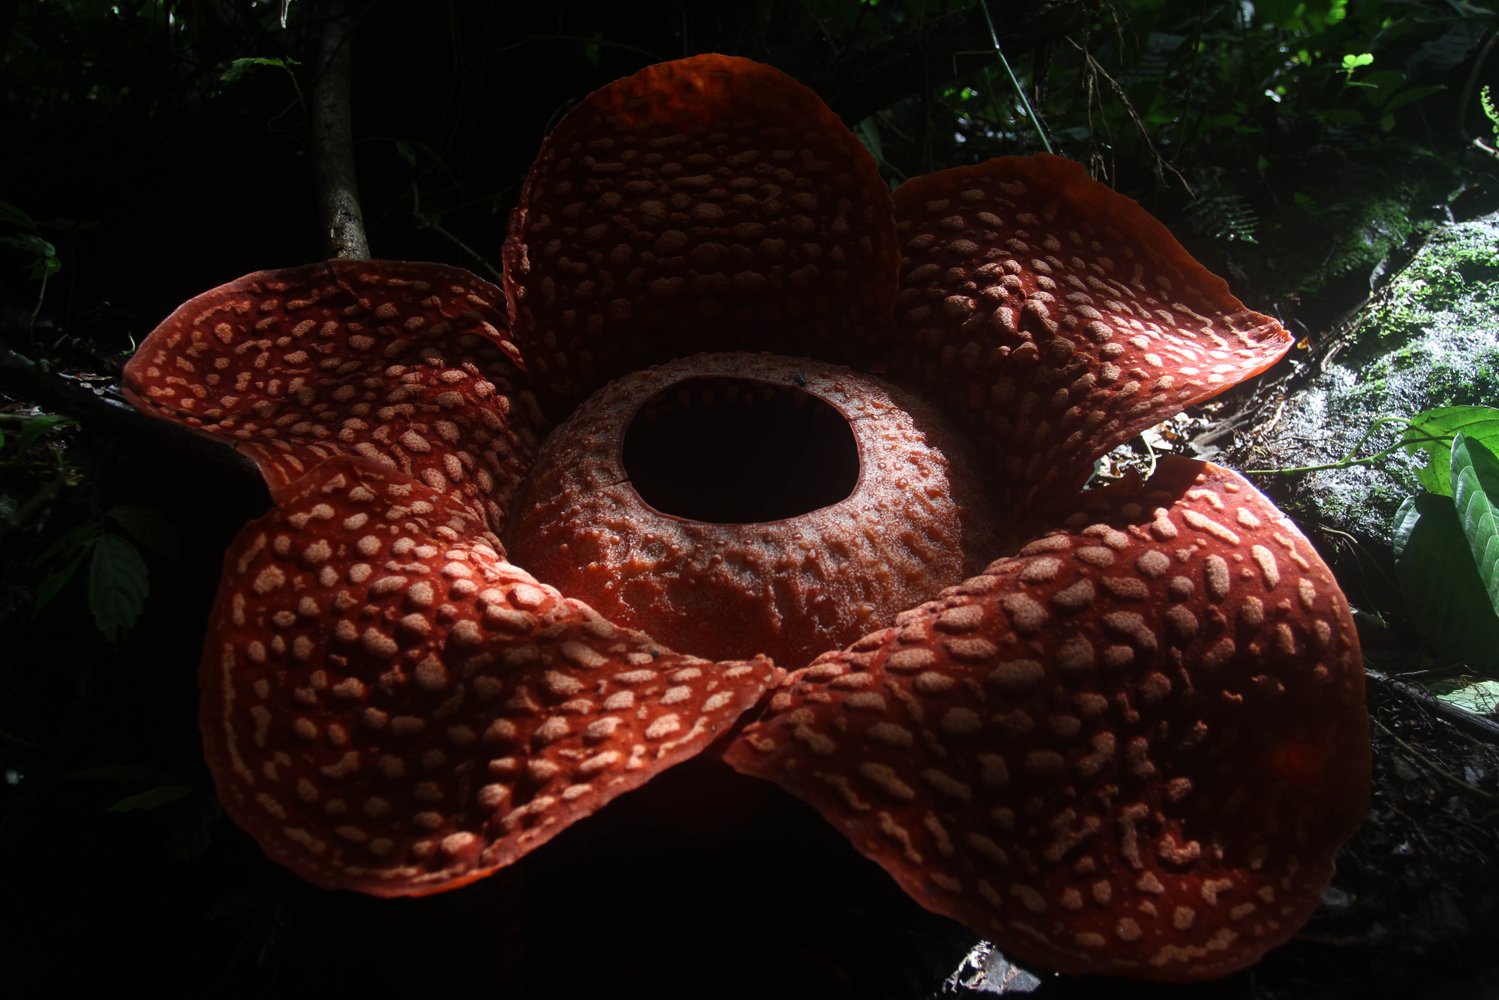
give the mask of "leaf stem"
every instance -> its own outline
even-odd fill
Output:
[[[1395,416],[1386,416],[1375,419],[1364,433],[1343,458],[1329,463],[1292,467],[1249,469],[1243,471],[1248,475],[1286,475],[1343,469],[1361,466],[1373,465],[1411,444],[1428,443],[1439,443],[1449,440],[1448,436],[1404,434],[1400,440],[1372,454],[1360,456],[1359,452],[1379,428],[1392,423],[1404,425],[1408,430],[1416,425],[1411,419]]]

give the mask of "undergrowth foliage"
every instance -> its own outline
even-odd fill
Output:
[[[1417,2],[1397,6],[1333,0],[1209,3],[1154,0],[1106,6],[1091,27],[1017,65],[1023,95],[1028,95],[1057,151],[1083,161],[1121,189],[1145,193],[1150,207],[1179,222],[1238,276],[1256,282],[1262,291],[1293,309],[1295,298],[1351,273],[1363,277],[1390,253],[1444,212],[1444,203],[1494,165],[1462,160],[1463,132],[1484,125],[1470,94],[1481,48],[1499,23],[1494,4]],[[997,60],[979,73],[875,115],[884,157],[908,172],[1038,147],[1024,104]],[[886,23],[919,19],[926,4],[878,3]]]
[[[1395,516],[1392,535],[1397,578],[1409,612],[1438,655],[1449,661],[1463,661],[1493,677],[1499,677],[1499,515],[1499,409],[1485,406],[1458,406],[1429,410],[1410,420],[1401,442],[1406,451],[1426,453],[1429,462],[1417,475],[1428,492],[1406,499]]]
[[[1499,207],[1499,118],[1492,89],[1499,0],[1259,0],[995,3],[997,27],[1034,9],[1083,10],[1074,30],[1033,50],[1008,51],[977,21],[958,49],[908,73],[897,100],[850,122],[892,184],[948,166],[1050,146],[1143,203],[1246,298],[1315,341],[1428,226]],[[87,919],[118,918],[92,940],[100,970],[132,962],[171,933],[198,994],[206,983],[275,984],[279,966],[349,955],[348,975],[376,977],[369,936],[388,922],[350,907],[321,922],[283,888],[223,879],[223,869],[248,869],[205,784],[186,673],[201,637],[180,624],[204,616],[183,580],[211,578],[223,546],[181,546],[174,537],[185,516],[236,525],[268,502],[247,480],[176,469],[152,483],[130,470],[173,464],[132,450],[107,422],[75,421],[0,380],[0,682],[0,801],[9,810],[0,849],[33,859],[20,874],[46,884],[6,893],[17,954],[54,932],[24,909],[66,887]],[[317,257],[306,173],[307,98],[319,70],[314,0],[293,3],[283,31],[279,4],[59,1],[19,5],[3,51],[0,132],[8,137],[0,184],[0,365],[67,373],[98,393],[165,308],[236,273]],[[462,0],[433,11],[380,0],[365,4],[356,51],[356,149],[372,241],[382,254],[491,266],[530,156],[547,123],[596,86],[655,61],[713,49],[760,58],[806,80],[832,79],[881,46],[924,52],[944,20],[976,12],[975,0],[796,0],[772,4],[605,3],[499,5]],[[1429,456],[1422,487],[1397,515],[1394,567],[1405,612],[1435,659],[1499,673],[1499,410],[1474,407],[1403,416],[1402,446]],[[422,989],[438,948],[475,963],[475,990],[492,988],[492,960],[433,924],[423,952]],[[58,962],[15,965],[12,985],[55,993]],[[854,973],[866,996],[890,984],[870,971],[897,968],[893,950]],[[523,953],[537,943],[513,930],[510,945]]]

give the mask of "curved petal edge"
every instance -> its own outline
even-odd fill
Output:
[[[1267,369],[1291,347],[1292,338],[1274,319],[1248,309],[1138,203],[1091,179],[1079,163],[1041,153],[1030,157],[1006,157],[913,179],[894,194],[902,261],[892,365],[960,414],[991,449],[1016,511],[1047,509],[1082,486],[1096,458],[1137,432]]]
[[[536,389],[560,415],[615,376],[673,357],[706,351],[761,350],[846,362],[867,353],[868,345],[888,335],[898,258],[889,192],[870,155],[813,91],[770,66],[732,56],[703,55],[651,66],[597,90],[569,112],[547,137],[527,178],[504,250],[504,270],[516,337],[531,366]]]
[[[421,262],[336,260],[251,274],[194,297],[177,309],[150,334],[124,369],[123,390],[137,408],[229,442],[255,460],[274,495],[327,457],[350,454],[412,476],[435,490],[456,493],[485,512],[495,530],[503,530],[504,510],[533,453],[541,423],[534,399],[524,390],[520,354],[507,337],[504,296],[497,287],[458,267]]]
[[[1317,907],[1336,853],[1367,811],[1370,754],[1359,645],[1346,601],[1310,543],[1261,495],[1234,472],[1184,459],[1169,459],[1152,480],[1085,494],[1077,512],[1018,552],[844,651],[827,654],[794,675],[772,696],[770,711],[732,743],[726,759],[744,773],[770,778],[813,805],[925,907],[954,918],[1019,957],[1060,971],[1179,981],[1226,976],[1294,935]]]
[[[777,671],[766,659],[716,663],[668,651],[640,633],[619,629],[581,602],[569,600],[504,559],[498,542],[468,503],[363,459],[340,456],[323,462],[281,491],[275,511],[245,528],[227,553],[201,668],[201,722],[207,758],[225,810],[275,860],[316,884],[382,895],[419,895],[455,888],[509,864],[620,794],[700,752],[760,698]]]

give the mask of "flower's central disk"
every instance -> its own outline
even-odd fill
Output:
[[[879,380],[819,361],[732,352],[681,359],[616,380],[594,395],[546,439],[524,489],[506,545],[514,562],[622,625],[638,628],[676,650],[722,660],[765,653],[787,668],[801,667],[822,651],[841,648],[980,569],[995,554],[987,503],[959,442],[930,407]]]
[[[647,399],[630,422],[623,439],[622,463],[633,487],[647,504],[663,513],[692,520],[723,524],[744,524],[789,519],[842,501],[856,490],[860,470],[859,451],[853,432],[840,410],[798,386],[736,378],[697,377],[676,383]]]

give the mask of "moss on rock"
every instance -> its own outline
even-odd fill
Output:
[[[1499,213],[1437,230],[1410,262],[1356,317],[1344,346],[1325,359],[1317,374],[1291,396],[1280,421],[1260,446],[1255,461],[1281,468],[1331,463],[1343,458],[1381,416],[1409,417],[1426,409],[1448,405],[1499,404]],[[1298,516],[1380,541],[1388,541],[1390,520],[1403,498],[1419,490],[1415,476],[1418,460],[1397,453],[1378,465],[1308,473],[1301,477],[1284,502]],[[1361,450],[1368,454],[1399,439],[1399,425],[1387,425],[1375,433]]]

